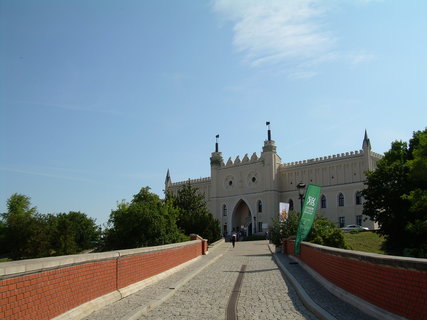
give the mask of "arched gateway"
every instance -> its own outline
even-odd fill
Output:
[[[239,232],[241,231],[248,235],[252,235],[252,217],[250,208],[244,200],[239,200],[235,207],[233,211],[232,218],[232,227],[230,231],[234,231]]]

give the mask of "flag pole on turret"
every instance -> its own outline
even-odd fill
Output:
[[[270,126],[270,122],[266,122],[266,124],[268,127],[268,141],[271,141],[271,133]]]

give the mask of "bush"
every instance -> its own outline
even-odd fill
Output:
[[[327,246],[346,249],[347,247],[344,237],[340,229],[333,223],[321,216],[316,216],[316,217],[311,230],[305,241]],[[273,219],[273,227],[271,231],[271,240],[276,246],[280,246],[282,242],[282,239],[286,239],[292,236],[296,236],[298,228],[300,213],[290,210],[287,221],[281,222],[277,219]]]
[[[306,240],[312,243],[333,247],[346,249],[348,248],[345,242],[344,236],[340,229],[333,223],[325,218],[320,216],[316,216],[316,218],[313,224],[311,231]]]
[[[299,221],[300,214],[295,211],[290,211],[288,215],[288,219],[281,223],[278,219],[273,219],[273,227],[270,233],[270,238],[273,244],[277,246],[281,246],[282,239],[286,239],[291,236],[295,236],[297,232]]]

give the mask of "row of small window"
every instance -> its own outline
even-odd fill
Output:
[[[363,203],[363,199],[362,194],[361,192],[356,192],[355,197],[355,203],[356,205],[360,205]],[[339,193],[337,197],[337,205],[340,207],[344,206],[345,202],[345,199],[343,194],[341,193]],[[320,201],[320,207],[323,208],[327,208],[327,199],[325,195],[322,195]],[[290,206],[290,210],[293,210],[294,208],[293,201],[291,198],[289,201]]]
[[[339,227],[342,228],[346,226],[346,224],[345,217],[343,216],[341,217],[339,217]],[[362,224],[362,215],[357,215],[356,218],[356,225],[357,225],[361,226]]]
[[[362,194],[360,191],[355,193],[355,203],[356,205],[360,205],[363,203],[363,199]],[[337,202],[338,206],[344,206],[345,200],[344,195],[341,193],[339,193],[337,198]],[[327,200],[325,195],[323,195],[321,196],[321,200],[320,202],[321,208],[326,208],[327,206]]]
[[[360,205],[363,203],[363,199],[362,194],[359,190],[355,195],[355,203],[356,205]],[[343,193],[339,193],[337,199],[337,203],[339,207],[340,207],[344,206],[345,200]],[[322,195],[320,201],[320,207],[323,208],[327,208],[327,200],[325,195]],[[261,213],[263,209],[263,205],[261,200],[258,200],[257,205],[257,213]],[[294,208],[293,200],[289,198],[289,204],[290,210],[293,210]],[[223,208],[223,216],[227,216],[227,207],[224,203]]]

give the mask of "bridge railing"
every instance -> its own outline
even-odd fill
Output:
[[[421,259],[375,254],[334,248],[303,242],[301,246],[301,253],[296,257],[312,270],[326,280],[346,292],[382,310],[410,319],[427,319],[427,259]],[[289,238],[284,244],[282,252],[293,255],[295,241]],[[385,319],[383,313],[380,319]]]
[[[152,247],[115,251],[102,253],[84,254],[8,262],[0,263],[0,319],[50,319],[65,313],[75,311],[74,315],[81,315],[89,309],[97,308],[117,300],[138,290],[138,284],[151,279],[156,276],[181,265],[201,255],[206,254],[207,248],[201,239],[181,243]],[[87,308],[79,308],[87,304]]]

